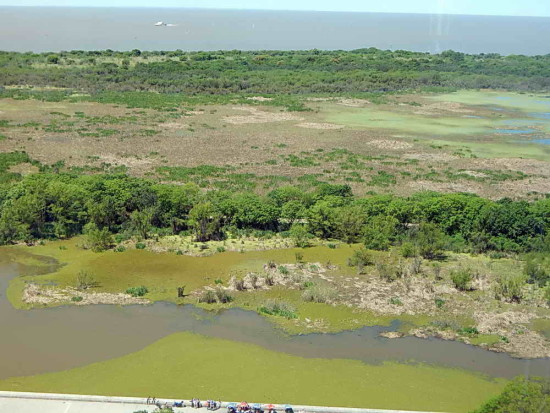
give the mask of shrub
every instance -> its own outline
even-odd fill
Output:
[[[117,252],[122,253],[120,252],[125,252],[126,250],[126,248],[124,246],[120,245],[116,247],[114,251]]]
[[[442,308],[444,306],[445,302],[445,300],[440,298],[435,298],[434,301],[437,308]]]
[[[403,243],[400,250],[401,254],[404,258],[409,258],[416,257],[418,254],[417,247],[411,242],[407,242]]]
[[[139,242],[138,243],[137,242],[135,246],[136,248],[136,249],[140,250],[144,250],[146,248],[146,244]]]
[[[226,251],[225,247],[221,246],[218,246],[217,248],[217,252],[220,253],[222,253]]]
[[[300,224],[294,224],[290,229],[290,235],[294,242],[296,247],[302,248],[306,248],[310,245],[310,241],[311,235],[305,226]]]
[[[287,267],[283,265],[282,265],[278,267],[278,271],[282,274],[284,275],[288,275],[289,273],[289,271]]]
[[[302,299],[309,302],[324,303],[330,303],[335,301],[337,297],[337,291],[333,288],[326,285],[321,285],[315,284],[305,290],[302,294]]]
[[[84,240],[84,247],[90,249],[95,252],[102,252],[112,247],[113,241],[112,235],[107,228],[99,229],[94,223],[90,223],[85,226],[83,231],[85,235]]]
[[[224,288],[218,287],[215,292],[216,297],[218,302],[223,303],[228,303],[232,301],[233,301],[233,296],[226,290]]]
[[[380,263],[379,263],[375,265],[380,278],[385,280],[389,282],[394,282],[397,278],[397,272],[392,269],[388,264]]]
[[[470,289],[470,283],[473,277],[470,270],[465,269],[456,270],[451,272],[450,277],[451,275],[451,280],[456,288],[461,291],[465,291]]]
[[[260,312],[265,314],[284,317],[288,319],[293,319],[297,318],[296,309],[292,306],[284,302],[274,301],[269,301],[261,307],[259,309]]]
[[[503,299],[507,301],[514,301],[519,302],[523,297],[523,287],[526,281],[526,276],[522,274],[499,274],[496,279],[495,290],[495,298],[500,300]]]
[[[403,304],[401,300],[397,297],[391,297],[389,301],[390,304],[395,305],[402,306]]]
[[[132,287],[127,289],[126,292],[126,293],[131,295],[134,297],[142,297],[146,294],[148,293],[148,289],[144,286],[141,286],[137,287]]]
[[[373,265],[373,261],[370,253],[365,248],[361,248],[353,252],[353,256],[348,259],[348,265],[353,267],[357,267],[359,273],[362,273],[365,266]]]
[[[211,290],[205,290],[199,297],[198,299],[199,303],[205,303],[210,304],[217,303],[217,297],[215,291]]]
[[[331,249],[336,249],[337,247],[337,245],[333,243],[329,243],[328,245],[327,243],[327,247]]]
[[[199,303],[208,303],[206,304],[222,303],[224,304],[233,301],[233,297],[228,291],[221,287],[219,287],[214,290],[206,290],[200,295],[198,299]]]
[[[542,254],[530,254],[526,257],[526,261],[524,269],[524,272],[527,277],[529,282],[543,286],[547,284],[550,280],[550,259],[547,254]]]
[[[422,257],[426,259],[434,259],[438,257],[442,254],[445,243],[444,235],[437,225],[432,223],[425,223],[421,224],[416,237],[419,252]]]
[[[296,252],[295,254],[295,258],[297,263],[301,263],[305,262],[303,260],[303,254],[299,252]]]
[[[71,301],[75,302],[79,302],[83,301],[83,297],[81,296],[73,296],[71,299]]]
[[[460,335],[461,334],[469,336],[477,336],[479,333],[478,329],[475,327],[465,327],[460,329],[457,331]]]
[[[82,270],[77,274],[76,279],[76,286],[78,290],[84,290],[90,288],[91,288],[97,285],[94,275],[83,270]]]
[[[218,285],[224,284],[223,283],[223,281],[222,280],[218,278],[218,279],[215,280],[215,284]]]

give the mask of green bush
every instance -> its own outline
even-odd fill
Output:
[[[397,297],[391,297],[389,301],[389,303],[393,305],[402,306],[403,304],[401,300]]]
[[[265,314],[284,317],[288,319],[295,319],[298,317],[296,313],[296,309],[288,303],[277,301],[270,300],[265,304],[259,308],[259,312]]]
[[[528,379],[523,377],[519,377],[508,383],[500,395],[494,397],[473,413],[540,413],[547,412],[550,405],[550,380],[547,378],[532,377]]]
[[[280,265],[278,268],[278,270],[281,274],[286,275],[290,274],[289,273],[289,271],[287,267],[283,265]]]
[[[353,255],[348,259],[348,266],[357,267],[358,271],[362,273],[365,266],[373,265],[374,263],[371,255],[367,249],[364,247],[354,251]]]
[[[71,301],[75,302],[79,302],[83,301],[83,297],[81,296],[73,296],[71,299]]]
[[[475,336],[479,335],[479,332],[477,328],[475,327],[465,327],[458,330],[458,333],[469,336]]]
[[[437,308],[442,308],[444,306],[445,302],[445,300],[440,298],[435,298],[434,301]]]
[[[135,246],[136,248],[136,249],[140,250],[144,250],[146,248],[146,244],[139,242],[138,243],[137,242]]]
[[[496,280],[495,289],[495,298],[501,300],[520,302],[523,297],[523,288],[525,285],[527,277],[522,274],[504,274],[502,273],[497,276]]]
[[[451,271],[450,278],[456,288],[461,291],[466,291],[470,289],[470,284],[473,278],[471,271],[467,269],[461,269],[457,270]]]
[[[148,289],[144,286],[140,286],[138,287],[132,287],[127,289],[126,292],[126,293],[131,295],[134,297],[142,297],[148,293]]]
[[[416,257],[418,254],[417,247],[411,242],[406,242],[402,244],[401,249],[401,255],[405,258],[409,258]]]

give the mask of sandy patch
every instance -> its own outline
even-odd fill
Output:
[[[274,98],[270,98],[259,96],[255,96],[253,97],[248,97],[247,99],[249,100],[261,102],[270,101],[274,100],[272,99]]]
[[[346,98],[344,99],[340,99],[337,104],[344,106],[351,107],[362,107],[371,103],[370,101],[363,99],[356,99]]]
[[[296,125],[297,126],[303,128],[311,129],[328,130],[337,130],[345,128],[343,127],[345,126],[328,123],[320,123],[304,122]]]
[[[23,302],[30,304],[40,304],[45,305],[69,302],[72,302],[76,305],[106,304],[115,305],[122,305],[145,304],[149,303],[149,300],[122,293],[100,293],[96,292],[80,291],[72,287],[68,287],[63,289],[53,288],[43,288],[35,284],[28,284],[25,288],[23,294]],[[82,297],[82,301],[72,301],[72,297]]]
[[[165,129],[175,130],[188,129],[189,127],[189,125],[175,122],[170,122],[168,123],[161,123],[159,126]]]
[[[303,119],[291,113],[285,112],[271,112],[265,111],[252,107],[235,107],[232,109],[236,110],[248,112],[246,115],[226,116],[223,120],[228,123],[236,125],[266,123],[288,121],[302,121]]]
[[[431,115],[438,114],[446,112],[455,113],[462,113],[466,114],[475,112],[471,109],[469,109],[463,105],[459,103],[453,102],[439,102],[434,104],[425,105],[417,109],[412,113],[422,115]]]
[[[8,170],[8,172],[20,174],[20,175],[25,176],[30,174],[34,174],[39,172],[39,168],[36,166],[29,163],[22,163],[17,165],[11,166]]]
[[[365,143],[368,145],[373,146],[379,149],[398,150],[409,149],[413,147],[413,145],[407,142],[397,140],[385,139],[378,139],[376,140],[372,140]]]
[[[148,165],[152,164],[152,161],[148,159],[142,159],[134,157],[117,157],[113,155],[103,155],[99,157],[101,161],[114,165],[120,165],[125,166],[130,168],[140,166]]]
[[[417,181],[411,181],[409,184],[411,189],[415,191],[430,191],[450,193],[451,192],[458,192],[477,193],[481,192],[482,185],[478,183],[470,181],[466,182],[439,182],[423,180],[419,180]]]
[[[407,154],[403,155],[403,159],[415,159],[421,161],[447,162],[453,160],[460,159],[458,157],[445,153],[414,153],[412,154]]]

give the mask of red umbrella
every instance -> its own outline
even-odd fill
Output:
[[[275,408],[276,407],[272,404],[268,404],[267,406],[266,404],[266,409],[269,410],[274,410]]]
[[[239,405],[239,407],[244,408],[248,408],[249,406],[247,402],[241,402]]]

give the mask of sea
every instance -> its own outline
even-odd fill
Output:
[[[296,50],[300,49],[347,50],[374,47],[381,49],[418,51],[435,53],[450,49],[468,53],[485,53],[542,55],[550,53],[550,17],[515,17],[431,14],[410,14],[278,11],[148,8],[77,8],[55,7],[0,7],[0,50],[26,52],[53,52],[75,50],[178,50],[190,51],[233,50]],[[165,24],[156,26],[157,21]]]

